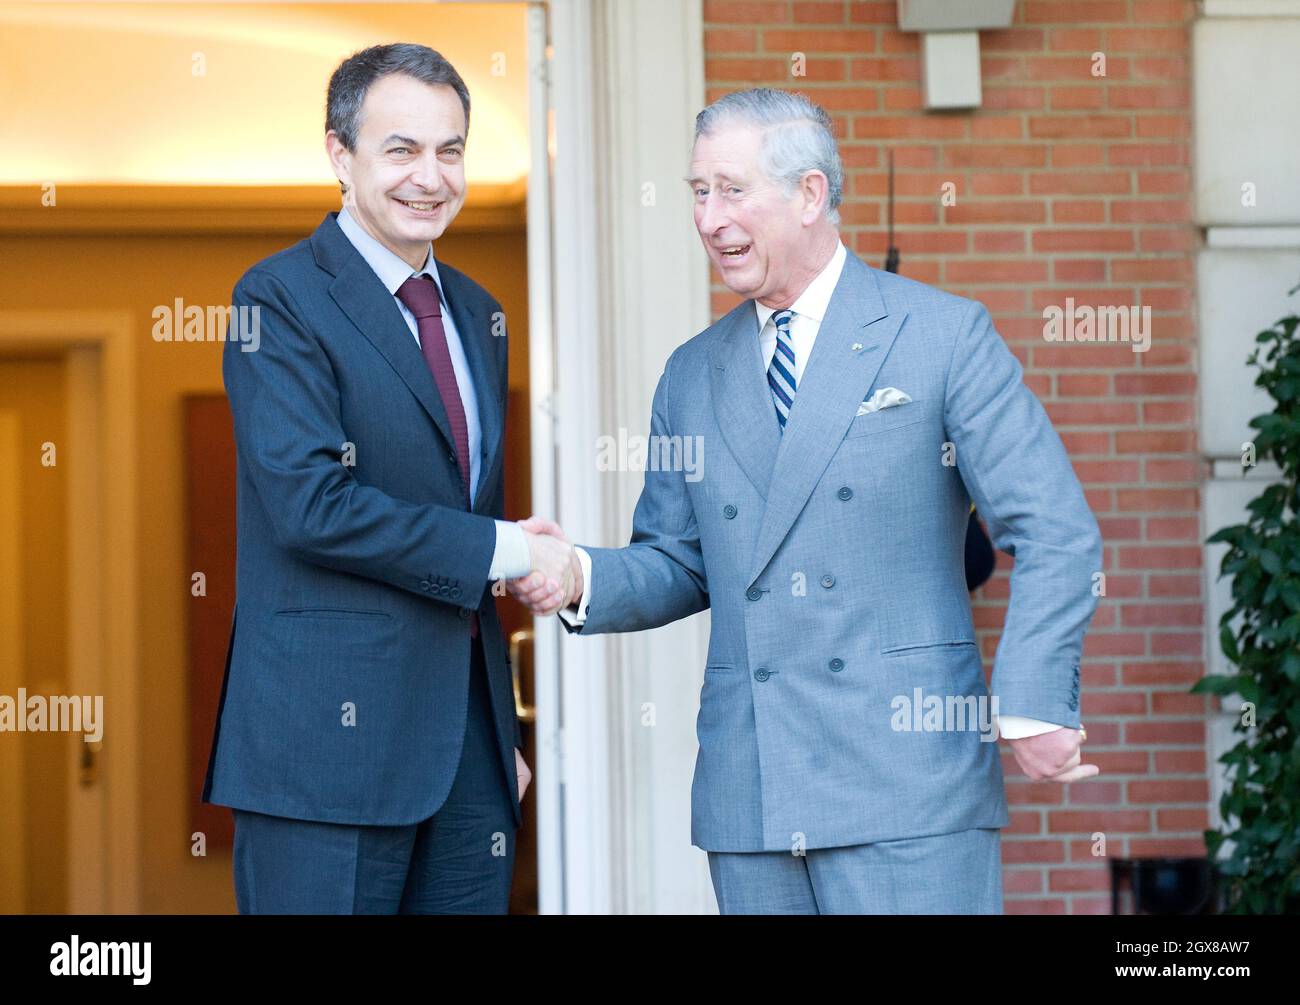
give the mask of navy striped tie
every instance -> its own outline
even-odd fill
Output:
[[[795,367],[795,355],[790,335],[790,326],[794,313],[789,310],[782,310],[772,315],[777,334],[776,346],[767,374],[767,379],[772,394],[780,430],[784,431],[796,392]]]

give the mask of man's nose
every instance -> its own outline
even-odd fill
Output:
[[[411,175],[412,182],[417,186],[431,193],[439,190],[443,187],[442,166],[435,151],[419,159]]]
[[[710,192],[703,202],[703,206],[697,221],[697,228],[702,236],[708,237],[726,225],[728,219],[725,210],[725,206],[714,192]]]

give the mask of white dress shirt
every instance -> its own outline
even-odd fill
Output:
[[[410,277],[428,274],[434,280],[442,306],[442,321],[448,348],[467,423],[471,501],[476,497],[480,477],[481,429],[476,392],[462,342],[442,289],[431,242],[428,248],[424,266],[415,272],[404,260],[373,237],[351,216],[345,206],[336,218],[340,228],[392,295],[416,342],[420,344],[417,319],[397,296],[397,291]],[[496,541],[488,579],[513,578],[530,572],[531,562],[526,538],[522,529],[516,523],[496,520]]]
[[[824,268],[810,283],[790,307],[794,314],[790,327],[790,336],[795,354],[795,372],[796,393],[818,332],[847,257],[846,247],[840,242]],[[1000,714],[998,721],[1000,734],[1009,739],[1036,735],[1058,729],[1061,725],[1021,716]],[[760,341],[760,351],[765,373],[770,366],[777,342],[776,328],[771,319],[777,310],[754,301]],[[592,584],[590,556],[580,546],[577,551],[583,571],[584,590],[576,611],[562,610],[559,615],[572,626],[583,624],[589,608]]]

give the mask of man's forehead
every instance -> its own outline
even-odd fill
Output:
[[[464,134],[465,122],[464,109],[456,92],[449,85],[425,85],[419,81],[411,81],[419,87],[438,92],[437,97],[421,95],[420,100],[413,102],[409,91],[385,89],[379,86],[400,75],[390,75],[372,85],[363,102],[360,126],[361,132],[391,138],[396,137],[423,142],[442,144]]]
[[[754,162],[759,153],[761,133],[752,126],[738,125],[719,128],[716,133],[703,134],[696,140],[692,149],[691,160],[692,173],[697,167],[715,171],[729,167],[740,169]]]

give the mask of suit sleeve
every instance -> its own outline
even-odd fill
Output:
[[[255,269],[246,274],[234,288],[233,305],[257,310],[260,338],[251,352],[237,339],[228,340],[224,349],[223,375],[233,417],[237,452],[280,545],[305,560],[321,566],[374,579],[430,598],[472,609],[478,606],[485,588],[496,539],[494,519],[449,507],[408,502],[357,481],[341,459],[347,432],[342,428],[338,387],[330,360],[284,284],[268,271]],[[431,581],[448,588],[444,593],[429,590]]]
[[[1039,401],[1022,381],[1022,367],[1000,338],[984,305],[973,301],[965,316],[949,368],[945,396],[945,427],[955,450],[957,469],[989,528],[995,547],[1015,557],[1009,603],[990,683],[1002,714],[1023,716],[1072,727],[1079,726],[1078,673],[1084,634],[1097,604],[1092,582],[1103,566],[1100,532],[1063,446]]]
[[[632,536],[628,546],[620,549],[586,547],[591,566],[585,587],[589,599],[582,609],[583,620],[560,618],[568,632],[586,634],[638,631],[661,626],[706,609],[709,605],[706,574],[698,528],[684,470],[654,470],[647,464],[643,489],[634,512]],[[653,395],[649,454],[653,453],[659,437],[671,437],[669,398],[670,376],[674,361],[671,357]]]

